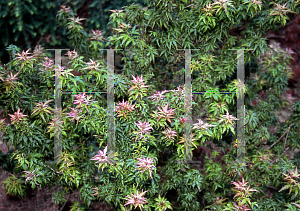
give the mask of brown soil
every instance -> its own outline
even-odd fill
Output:
[[[60,205],[56,205],[52,199],[52,195],[54,191],[58,191],[56,187],[52,187],[49,191],[48,188],[42,188],[38,187],[33,190],[30,188],[27,190],[26,195],[22,198],[14,197],[5,193],[4,186],[1,182],[0,184],[0,211],[61,211],[69,211],[71,206],[74,205],[74,202],[78,201],[83,204],[83,200],[80,200],[79,195],[79,191],[74,191],[69,197],[65,196],[66,200],[68,198],[67,202],[66,202],[65,206]],[[91,211],[111,211],[114,209],[109,208],[105,202],[100,202],[96,203],[92,203],[88,210]],[[1,138],[4,133],[0,132],[0,149],[5,155],[12,147],[11,145],[8,149],[5,143],[3,143]],[[5,181],[4,180],[12,174],[6,171],[0,166],[0,182]],[[11,123],[7,117],[5,123],[9,125]],[[19,174],[14,176],[20,178]],[[0,112],[1,117],[2,112]]]
[[[64,207],[61,205],[56,205],[52,199],[52,195],[54,191],[55,191],[59,188],[53,187],[49,190],[46,188],[40,188],[38,187],[33,190],[32,189],[28,189],[25,196],[21,199],[17,198],[5,193],[4,186],[1,182],[0,187],[0,210],[3,211],[69,211],[71,206],[73,205],[76,200],[83,204],[83,200],[80,200],[79,195],[79,191],[76,191],[69,196],[70,197],[66,196],[68,199]],[[88,210],[91,211],[110,211],[114,210],[110,208],[103,202],[96,203],[92,203]],[[10,176],[10,172],[4,171],[0,166],[0,181],[4,181],[8,177]]]

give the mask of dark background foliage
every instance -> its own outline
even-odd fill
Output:
[[[89,32],[93,29],[99,29],[105,31],[105,38],[111,35],[110,26],[106,25],[108,21],[108,16],[111,14],[110,9],[120,9],[125,5],[134,2],[134,1],[77,1],[46,1],[42,2],[18,1],[9,1],[10,5],[6,3],[1,2],[0,16],[5,18],[0,20],[2,33],[1,41],[1,45],[2,54],[0,54],[2,63],[8,63],[9,57],[3,53],[9,44],[14,44],[23,49],[33,48],[37,43],[41,44],[46,48],[71,48],[70,44],[67,42],[65,30],[59,27],[55,19],[55,17],[60,5],[64,4],[71,7],[75,14],[77,13],[76,17],[87,18],[87,21],[82,21],[84,29]],[[295,51],[294,58],[298,58],[292,64],[294,74],[294,78],[290,80],[290,87],[295,89],[295,84],[299,79],[299,53],[297,48],[299,16],[293,15],[289,15],[292,19],[285,27],[281,27],[275,32],[269,32],[267,37],[281,42],[283,47],[291,47]],[[229,31],[236,36],[243,36],[242,33],[246,26],[244,25],[237,28],[233,28]],[[256,69],[256,62],[248,62],[246,65],[246,77],[250,75],[250,70]],[[169,198],[176,199],[176,194],[171,191],[168,196]],[[205,151],[206,155],[210,155],[208,148],[203,148],[198,151]],[[225,84],[233,79],[235,75],[226,78]],[[298,95],[291,88],[290,93],[294,96]],[[280,198],[280,192],[275,198]],[[277,131],[278,135],[284,131]],[[233,139],[229,133],[229,140]],[[143,4],[140,0],[135,2]],[[231,111],[234,110],[234,106],[232,106]],[[281,150],[277,146],[277,151]],[[169,78],[173,77],[170,73]],[[262,91],[259,95],[263,96]],[[299,158],[294,161],[299,161]],[[201,155],[203,161],[203,155]]]
[[[33,49],[37,44],[41,44],[45,49],[58,48],[71,48],[71,47],[67,40],[65,29],[58,26],[56,19],[57,12],[60,8],[60,5],[65,5],[70,8],[81,18],[86,18],[87,20],[82,21],[84,27],[89,33],[93,29],[103,30],[105,38],[111,35],[111,29],[107,25],[111,12],[107,10],[121,9],[123,6],[134,3],[144,6],[144,0],[112,0],[114,1],[106,0],[41,0],[37,1],[23,0],[1,0],[0,3],[0,56],[0,61],[4,64],[9,63],[9,53],[5,50],[11,43],[23,49]]]

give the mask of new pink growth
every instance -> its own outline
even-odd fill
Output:
[[[96,69],[94,70],[99,70],[99,67],[102,67],[99,62],[93,61],[93,60],[89,58],[90,62],[85,63],[89,66],[85,68],[82,69],[87,69],[91,70]]]
[[[92,158],[89,160],[95,160],[98,161],[94,163],[103,163],[107,162],[110,163],[109,159],[108,161],[107,150],[107,145],[103,151],[99,150],[97,155],[96,155]]]
[[[226,111],[226,115],[222,115],[222,118],[218,121],[220,122],[224,122],[222,121],[226,120],[225,124],[229,123],[232,124],[232,121],[237,120],[239,120],[237,118],[232,115],[231,114],[230,116],[228,111]]]
[[[22,60],[27,61],[31,61],[29,59],[33,58],[33,56],[28,56],[28,55],[33,53],[29,53],[27,52],[31,49],[30,48],[25,52],[23,49],[22,54],[18,53],[14,54],[20,56],[15,58],[18,58],[18,61]]]
[[[62,8],[58,11],[60,12],[67,13],[71,12],[70,7],[66,8],[66,6],[64,5],[59,6]]]
[[[151,134],[147,131],[153,130],[154,129],[150,126],[153,125],[145,121],[144,122],[138,121],[138,123],[135,123],[136,125],[139,129],[140,130],[136,133],[140,134],[140,138],[143,138],[144,136],[144,134]]]
[[[142,196],[147,192],[149,191],[147,191],[143,192],[143,188],[141,193],[140,194],[138,190],[136,194],[131,194],[132,197],[128,196],[126,196],[127,200],[128,200],[126,204],[123,206],[126,206],[130,204],[134,205],[136,209],[137,205],[142,211],[142,209],[141,205],[144,204],[148,203],[146,199]]]
[[[35,178],[33,177],[39,176],[41,175],[36,175],[33,173],[37,170],[32,171],[34,172],[28,171],[23,171],[25,174],[26,175],[25,184],[29,181],[33,180]],[[36,183],[37,185],[37,182]]]
[[[174,95],[180,98],[181,100],[185,93],[184,86],[185,88],[185,85],[181,85],[177,87],[177,90],[172,90],[170,91],[175,92]]]
[[[102,31],[95,29],[97,30],[92,30],[92,32],[94,36],[98,36],[102,35]]]
[[[160,118],[164,118],[165,119],[171,123],[170,117],[171,118],[176,118],[171,116],[174,115],[174,111],[178,108],[174,109],[172,109],[168,110],[168,108],[169,104],[168,103],[165,107],[159,108],[157,109],[161,112],[158,112],[159,114],[158,122],[160,119]]]
[[[144,81],[143,78],[142,74],[140,78],[138,75],[136,79],[132,74],[133,80],[130,81],[134,84],[128,91],[128,92],[132,90],[133,89],[138,88],[136,89],[140,90],[140,88],[151,87],[149,86],[150,85],[146,86]]]
[[[241,205],[241,202],[237,203],[239,204],[233,203],[233,205],[236,209],[234,210],[246,211],[251,210],[251,208],[250,210],[247,204]]]
[[[47,69],[46,70],[52,69],[53,68],[53,64],[54,64],[52,60],[47,57],[44,57],[45,60],[43,64],[41,65],[43,66]]]
[[[245,183],[243,176],[242,178],[242,182],[238,181],[238,183],[233,181],[231,183],[235,185],[235,187],[233,188],[240,190],[245,190],[245,188],[247,185],[247,183],[250,183],[248,182]]]
[[[165,134],[168,139],[171,140],[173,139],[173,141],[175,136],[176,138],[176,131],[172,131],[171,128],[167,128],[166,131],[161,132],[164,134]]]
[[[238,183],[233,181],[231,183],[235,185],[234,189],[237,189],[233,191],[237,192],[233,198],[237,197],[238,196],[244,197],[251,196],[251,193],[249,193],[254,191],[258,192],[260,192],[255,189],[250,189],[250,184],[247,188],[247,183],[249,182],[245,182],[243,177],[240,178],[242,178],[242,182],[238,181]]]
[[[153,158],[148,158],[150,157],[144,158],[144,156],[141,160],[141,158],[136,158],[141,162],[136,163],[138,164],[137,170],[143,170],[144,173],[148,168],[150,175],[151,179],[152,177],[152,169],[153,171],[156,167],[153,165],[152,164],[154,163]]]
[[[67,54],[64,55],[68,55],[69,60],[73,60],[78,57],[78,54],[75,50],[75,49],[72,51],[68,51]]]
[[[163,91],[159,92],[161,91],[156,91],[154,95],[147,98],[151,98],[153,102],[155,100],[158,102],[164,98],[166,97],[162,94],[169,92],[170,91]]]
[[[124,98],[123,101],[118,103],[118,106],[116,106],[116,112],[117,112],[119,117],[124,116],[126,118],[125,114],[131,112],[135,110],[134,108],[135,104],[134,105],[130,105],[128,101],[124,102]]]
[[[201,129],[208,130],[208,127],[214,127],[217,125],[209,125],[209,124],[204,122],[200,119],[198,119],[198,123],[194,124],[192,125],[194,125],[193,129]]]
[[[102,38],[102,33],[103,35],[102,31],[100,31],[96,29],[97,30],[92,30],[92,35],[90,39],[88,40],[101,40]]]
[[[10,116],[11,116],[11,120],[12,124],[14,124],[20,121],[20,120],[24,120],[22,119],[28,115],[22,115],[24,114],[20,112],[20,108],[18,108],[17,112],[14,113],[14,115],[7,114]]]
[[[75,108],[69,108],[73,111],[69,111],[71,112],[67,113],[69,115],[66,117],[72,117],[72,120],[71,120],[73,123],[74,119],[78,120],[79,118],[78,114],[81,112],[77,109]]]
[[[91,100],[86,98],[88,97],[84,95],[86,94],[84,93],[76,95],[73,96],[77,99],[75,100],[74,101],[74,105],[78,104],[80,107],[82,103],[86,104],[87,106]]]
[[[289,47],[285,49],[285,52],[290,55],[296,53]]]

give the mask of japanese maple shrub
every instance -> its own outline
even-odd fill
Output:
[[[281,98],[281,94],[287,89],[287,81],[290,76],[289,62],[291,51],[276,45],[267,46],[266,41],[261,36],[269,29],[273,29],[286,22],[288,12],[300,12],[295,1],[279,2],[274,5],[268,1],[217,1],[212,4],[205,1],[192,1],[172,2],[164,1],[149,1],[149,8],[143,8],[134,4],[112,14],[111,24],[118,33],[110,37],[105,47],[126,48],[124,74],[115,75],[115,147],[114,160],[108,159],[106,103],[105,95],[98,93],[91,95],[84,93],[64,94],[62,98],[62,119],[60,123],[54,115],[55,104],[53,99],[54,85],[54,62],[40,45],[31,54],[29,49],[22,51],[12,44],[7,49],[12,59],[1,71],[1,108],[11,119],[11,125],[7,126],[1,120],[1,126],[7,146],[13,145],[13,149],[7,153],[5,160],[13,166],[13,172],[33,188],[37,186],[60,186],[67,194],[78,188],[87,209],[92,201],[103,200],[112,206],[114,210],[208,210],[274,210],[286,206],[288,210],[295,210],[300,204],[295,198],[299,191],[299,177],[295,161],[282,154],[288,147],[299,148],[299,102]],[[107,86],[107,63],[99,59],[100,55],[98,48],[104,45],[101,39],[101,32],[94,30],[92,35],[85,32],[79,21],[69,9],[62,7],[57,17],[62,26],[70,31],[70,39],[75,49],[67,52],[70,68],[56,67],[61,69],[62,90],[81,92],[92,90],[106,91]],[[211,155],[206,157],[203,169],[196,169],[184,161],[185,87],[181,85],[173,86],[170,82],[175,73],[183,75],[184,69],[180,64],[184,58],[178,50],[182,48],[194,48],[201,49],[194,54],[191,65],[193,86],[192,92],[206,92],[202,95],[193,95],[192,114],[202,114],[193,124],[191,150],[210,141],[216,145]],[[213,95],[212,92],[237,92],[237,80],[232,77],[236,72],[236,58],[229,49],[240,46],[253,49],[253,53],[245,53],[246,72],[250,72],[249,66],[254,67],[243,88],[245,92],[245,132],[246,154],[244,163],[235,162],[235,95]],[[58,124],[62,134],[62,162],[53,163],[54,155],[54,126]],[[292,105],[293,113],[284,123],[279,123],[273,110]],[[233,22],[240,26],[247,21],[248,27],[242,32],[243,38],[228,35]],[[268,98],[253,105],[253,101],[261,90],[268,92]],[[229,146],[230,150],[217,163],[216,158],[221,150]],[[83,74],[79,77],[73,77],[71,69],[77,69]],[[272,134],[268,131],[271,126],[277,126],[277,131]],[[276,190],[271,194],[265,194],[270,187]],[[178,63],[178,70],[169,62]],[[175,190],[176,199],[169,196]],[[79,208],[79,203],[75,202],[73,209]],[[6,189],[10,188],[7,181]]]

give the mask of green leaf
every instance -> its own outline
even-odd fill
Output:
[[[282,191],[290,188],[290,185],[286,185],[277,192],[281,192]]]

